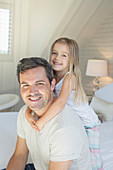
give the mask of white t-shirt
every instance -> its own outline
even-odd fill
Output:
[[[20,137],[26,139],[26,142],[33,162],[36,169],[39,170],[48,170],[49,168],[49,161],[64,161],[73,160],[71,165],[70,170],[91,170],[91,162],[90,157],[89,146],[85,130],[78,116],[70,107],[66,105],[62,112],[60,113],[47,123],[44,127],[41,132],[39,132],[33,129],[27,121],[25,117],[26,106],[23,106],[19,113],[17,124],[17,132]]]
[[[68,105],[76,112],[82,121],[83,125],[92,128],[98,124],[98,117],[91,107],[86,100],[86,103],[82,103],[78,104],[74,101],[75,95],[75,91],[73,90],[70,95],[66,103]],[[63,78],[55,85],[55,97],[58,97],[62,88],[63,82],[66,75],[70,73],[68,71]]]

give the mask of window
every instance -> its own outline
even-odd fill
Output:
[[[12,16],[13,10],[13,3],[12,1],[14,0],[0,0],[0,60],[3,61],[10,59],[9,60],[12,58],[12,18],[13,14]]]

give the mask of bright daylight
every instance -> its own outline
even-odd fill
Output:
[[[8,43],[9,29],[9,10],[5,9],[0,9],[0,54],[8,54]]]

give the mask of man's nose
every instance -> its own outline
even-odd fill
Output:
[[[38,87],[34,85],[30,86],[29,92],[31,93],[29,94],[33,94],[37,92],[38,91]]]

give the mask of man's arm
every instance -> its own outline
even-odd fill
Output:
[[[70,167],[72,163],[72,160],[68,160],[70,161],[58,162],[50,161],[49,168],[49,170],[54,170],[52,169],[57,170],[69,170]]]
[[[9,162],[7,168],[7,170],[24,170],[27,160],[28,156],[28,152],[29,152],[26,144],[26,140],[22,138],[18,137],[17,140],[16,148],[14,153]]]

